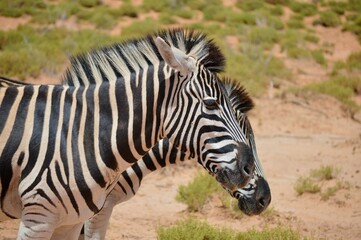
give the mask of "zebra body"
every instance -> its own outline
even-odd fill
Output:
[[[117,183],[107,198],[103,208],[100,212],[85,222],[84,229],[84,239],[105,239],[106,232],[113,209],[117,205],[130,199],[135,196],[141,185],[143,178],[147,175],[157,170],[173,164],[189,160],[182,152],[172,146],[168,139],[164,138],[157,144],[140,160],[135,163],[125,171],[121,175]],[[259,214],[267,208],[271,200],[271,195],[268,183],[265,178],[260,162],[258,162],[253,176],[248,184],[243,188],[238,189],[230,194],[239,200],[239,207],[245,214],[250,215]],[[254,150],[255,158],[258,159],[252,128],[246,114],[253,106],[252,100],[248,96],[241,85],[230,80],[225,86],[230,86],[227,92],[231,98],[231,103],[236,113],[237,120],[246,137]]]
[[[136,194],[141,184],[143,178],[150,173],[167,166],[173,164],[186,160],[186,155],[172,146],[166,137],[158,143],[140,160],[124,171],[121,175],[117,183],[111,192],[107,197],[104,205],[100,212],[85,222],[85,239],[104,239],[111,214],[114,206],[131,198]],[[253,102],[240,84],[229,79],[225,79],[225,88],[235,112],[237,120],[243,132],[250,143],[256,162],[256,167],[255,172],[247,186],[230,193],[239,200],[239,206],[242,211],[248,215],[259,214],[269,205],[271,198],[269,187],[264,175],[261,164],[258,159],[252,128],[246,115],[249,110],[253,108]],[[6,85],[19,85],[21,82],[9,79],[6,79]],[[66,232],[71,233],[83,224],[81,224],[69,230],[57,229],[58,232]],[[74,84],[68,78],[67,85]],[[0,76],[0,85],[2,85],[2,79]]]
[[[7,218],[21,218],[18,239],[25,239],[58,239],[54,229],[79,229],[79,224],[99,212],[103,206],[107,196],[117,182],[122,171],[139,159],[161,139],[167,137],[172,144],[191,158],[195,158],[230,191],[243,186],[247,183],[251,172],[245,172],[245,167],[251,170],[253,162],[252,153],[237,123],[224,90],[215,73],[223,64],[223,57],[211,43],[203,44],[203,35],[186,34],[179,31],[161,33],[157,39],[150,37],[142,41],[134,41],[136,48],[126,49],[134,58],[133,63],[124,63],[117,55],[123,50],[121,45],[94,53],[88,58],[95,61],[91,65],[97,84],[77,87],[46,85],[0,88],[0,176],[1,188],[0,203],[2,215],[0,220]],[[168,46],[169,42],[180,37],[189,37],[186,46]],[[128,78],[122,78],[135,61],[141,70],[139,74],[129,74]],[[113,80],[104,83],[104,78]]]

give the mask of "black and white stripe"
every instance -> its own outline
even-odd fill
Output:
[[[77,225],[98,212],[103,206],[106,197],[116,183],[121,172],[140,158],[162,138],[167,137],[172,144],[189,156],[197,159],[229,190],[236,189],[245,185],[250,177],[253,164],[252,152],[237,122],[224,89],[216,76],[216,72],[223,67],[223,57],[216,47],[201,34],[177,30],[158,33],[158,38],[151,36],[96,51],[86,55],[79,63],[90,68],[79,68],[79,77],[90,70],[96,83],[78,87],[68,86],[34,85],[0,88],[0,140],[1,220],[8,218],[21,218],[18,239],[45,239],[61,237],[71,238],[66,231],[53,231],[57,228],[64,230],[65,225]],[[126,64],[118,55],[127,44],[134,44],[135,48],[127,47],[125,52],[131,56]],[[139,74],[123,74],[138,64]]]

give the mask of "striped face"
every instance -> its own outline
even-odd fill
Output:
[[[268,182],[266,181],[264,173],[260,162],[258,156],[255,142],[252,128],[246,114],[242,112],[240,106],[234,105],[237,120],[242,130],[246,137],[250,147],[252,151],[252,154],[255,160],[255,171],[251,178],[249,182],[245,187],[237,189],[236,191],[229,193],[234,197],[238,199],[238,206],[242,212],[248,215],[257,215],[264,211],[267,208],[271,201],[271,194]],[[236,101],[232,101],[232,103],[236,103]]]
[[[186,76],[179,75],[179,81],[184,82],[184,87],[176,91],[179,95],[174,97],[174,102],[171,113],[167,114],[165,122],[165,130],[170,141],[174,146],[184,152],[188,153],[191,158],[196,158],[203,167],[220,182],[223,187],[230,191],[233,191],[247,184],[254,169],[254,159],[246,138],[235,118],[234,112],[227,96],[224,88],[217,76],[201,66],[196,70]]]

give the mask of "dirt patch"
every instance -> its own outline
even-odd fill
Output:
[[[31,20],[31,17],[29,16],[24,16],[17,18],[8,17],[0,16],[0,30],[4,30],[4,31],[16,29],[18,26],[26,24]]]

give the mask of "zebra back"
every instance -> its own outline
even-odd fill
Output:
[[[0,76],[0,87],[18,86],[27,85],[28,85],[27,83],[17,80],[10,79],[2,76]]]

